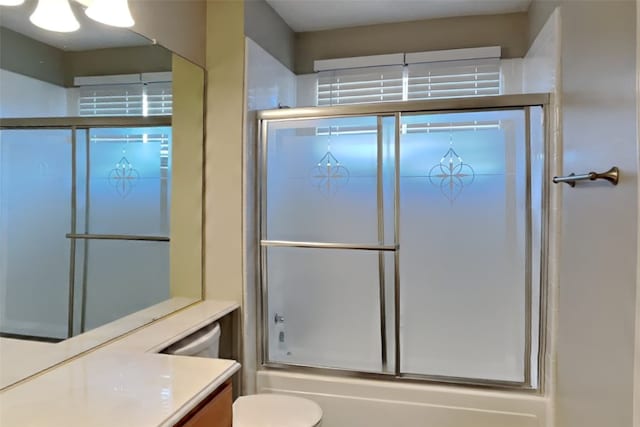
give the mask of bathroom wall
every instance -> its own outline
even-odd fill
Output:
[[[63,116],[67,115],[67,90],[61,86],[0,68],[0,117],[40,117]]]
[[[80,76],[93,76],[127,74],[133,74],[149,72],[172,72],[172,52],[163,46],[150,45],[147,40],[141,39],[140,46],[128,47],[119,47],[82,51],[72,51],[64,52],[63,58],[65,70],[64,85],[68,87],[74,86],[74,78]]]
[[[247,36],[246,40],[245,89],[247,97],[246,108],[249,113],[260,110],[277,108],[281,106],[296,107],[297,77],[288,67]],[[247,127],[253,128],[251,117],[247,117]],[[247,143],[251,144],[253,140],[252,135],[248,135]]]
[[[243,217],[245,261],[247,266],[257,265],[259,253],[259,249],[256,244],[257,232],[255,212],[257,212],[256,195],[257,136],[255,111],[276,108],[280,105],[294,107],[296,103],[296,77],[289,69],[250,38],[246,38],[245,86],[246,96],[245,136],[244,141],[244,160],[245,180],[243,188],[245,207]],[[258,297],[256,293],[258,277],[254,268],[245,268],[244,275],[244,313],[245,330],[243,336],[244,343],[245,393],[255,393],[255,385],[257,360],[256,335],[256,320]]]
[[[245,63],[244,4],[240,0],[227,1],[208,1],[207,6],[207,59],[206,64],[207,74],[205,168],[205,296],[209,299],[220,299],[243,302],[243,246],[242,221],[244,209],[243,196],[243,149],[245,104],[244,77]]]
[[[105,48],[80,51],[64,51],[0,26],[0,68],[56,85],[67,87],[74,87],[74,77],[87,76],[125,74],[171,71],[172,52],[160,45],[151,45],[149,41],[142,37],[138,37],[138,46]]]
[[[560,71],[560,55],[561,51],[560,40],[560,9],[555,9],[552,14],[548,17],[545,23],[533,41],[523,60],[522,75],[522,91],[526,93],[554,93],[559,87]]]
[[[203,295],[202,286],[195,285],[203,283],[202,259],[203,207],[203,177],[204,161],[203,157],[204,123],[205,71],[177,55],[172,55],[173,100],[172,111],[172,127],[173,143],[181,149],[172,151],[171,163],[173,188],[182,190],[172,192],[170,222],[171,237],[170,248],[170,275],[171,296],[179,296],[200,299]]]
[[[155,41],[159,44],[203,67],[205,66],[205,47],[207,18],[206,9],[207,0],[165,0],[161,1],[139,0],[133,0],[129,2],[132,15],[136,22],[132,30]]]
[[[298,74],[312,73],[314,60],[405,52],[415,52],[473,47],[496,46],[503,46],[503,58],[518,58],[523,56],[527,49],[527,13],[513,13],[512,14],[469,16],[363,26],[343,29],[296,33],[296,51],[294,71]]]
[[[207,20],[206,9],[207,0],[164,0],[160,1],[148,0],[129,0],[129,6],[135,22],[133,30],[193,62],[204,67],[206,60],[206,48],[205,44]],[[86,6],[90,5],[91,0],[78,0],[78,2]]]
[[[0,68],[16,73],[60,86],[64,86],[64,53],[63,51],[3,27],[0,27]]]
[[[273,9],[265,0],[245,0],[244,6],[245,14],[245,35],[256,43],[277,60],[290,70],[294,68],[295,44],[295,35],[292,29],[288,25]]]
[[[604,425],[632,426],[633,402],[633,371],[637,246],[637,201],[636,66],[636,12],[634,1],[534,1],[530,10],[531,28],[542,28],[539,20],[549,14],[551,5],[560,4],[561,75],[560,90],[562,145],[562,165],[553,174],[581,173],[592,170],[603,171],[614,165],[621,168],[621,181],[617,187],[601,184],[555,188],[561,195],[560,251],[557,257],[558,284],[556,348],[557,364],[555,394],[555,425],[592,427]]]

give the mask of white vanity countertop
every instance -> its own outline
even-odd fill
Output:
[[[171,426],[190,412],[201,400],[214,391],[239,369],[239,364],[235,361],[151,354],[120,353],[113,351],[99,351],[80,358],[0,394],[0,426],[5,427],[41,427],[45,426],[86,427],[118,426],[145,427]]]
[[[24,340],[0,338],[0,390],[51,367],[62,363],[69,359],[93,349],[105,343],[118,338],[129,331],[136,330],[168,314],[184,308],[198,301],[194,299],[178,297],[170,299],[84,333],[58,343],[46,343]]]
[[[48,426],[83,427],[114,426],[149,427],[170,426],[182,418],[204,398],[231,377],[241,367],[237,362],[229,360],[174,356],[155,353],[167,346],[240,307],[236,303],[210,300],[195,304],[130,333],[114,341],[0,392],[0,427],[43,427]],[[40,348],[42,353],[60,344],[27,343],[34,350]],[[19,348],[15,347],[12,357],[15,364]]]
[[[51,350],[55,348],[55,344],[42,342],[5,338],[0,337],[0,389],[33,374],[32,369],[33,366],[51,366],[58,363],[57,355],[53,354]]]

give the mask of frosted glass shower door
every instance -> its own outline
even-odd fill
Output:
[[[531,152],[525,110],[403,115],[400,149],[400,259],[401,373],[438,377],[463,378],[524,384],[528,379],[527,362],[531,327],[531,230],[534,225],[530,217],[531,205],[539,206],[539,198],[530,199],[530,176],[540,176],[540,170],[531,170]]]
[[[388,370],[387,355],[393,354],[391,340],[387,340],[392,321],[387,326],[384,300],[393,298],[393,257],[390,253],[393,243],[393,182],[383,178],[383,169],[392,165],[394,118],[361,117],[282,121],[269,124],[267,142],[263,149],[264,158],[262,248],[263,283],[268,294],[264,311],[265,333],[268,339],[267,358],[269,362],[308,366],[337,368],[373,372]]]
[[[63,338],[67,336],[67,325],[69,282],[69,243],[65,236],[69,229],[71,214],[71,131],[47,129],[39,130],[0,130],[0,333],[52,338]]]
[[[77,222],[76,235],[83,237],[76,239],[76,301],[74,315],[75,333],[83,332],[163,301],[169,298],[169,223],[171,187],[171,127],[97,128],[79,130],[77,149]]]

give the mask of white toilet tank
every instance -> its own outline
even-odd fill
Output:
[[[218,358],[219,354],[220,332],[221,334],[219,323],[213,323],[188,336],[166,348],[163,353],[175,355],[214,358]]]

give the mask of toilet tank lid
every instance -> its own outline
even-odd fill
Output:
[[[302,398],[276,394],[257,394],[259,395],[244,396],[237,399],[233,406],[233,427],[269,427],[273,426],[284,427],[316,427],[322,419],[322,411],[319,405],[310,400]]]

